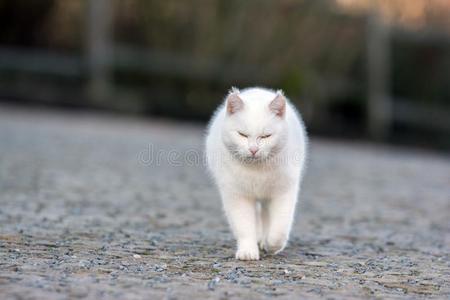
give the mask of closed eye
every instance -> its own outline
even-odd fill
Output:
[[[266,134],[268,135],[263,135],[259,137],[263,139],[271,137],[271,134]]]
[[[248,135],[247,135],[243,133],[238,131],[238,134],[243,137],[248,138]]]

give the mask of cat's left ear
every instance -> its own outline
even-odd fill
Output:
[[[237,88],[233,87],[230,91],[228,95],[226,100],[227,112],[231,115],[243,109],[244,105],[243,101],[242,100],[239,96],[240,91]]]
[[[269,109],[278,116],[282,118],[284,117],[286,109],[286,99],[282,90],[278,90],[276,94],[276,96],[271,102],[269,105]]]

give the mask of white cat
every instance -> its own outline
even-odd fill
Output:
[[[233,87],[222,105],[218,108],[209,124],[206,142],[206,155],[209,168],[219,188],[225,212],[232,230],[237,240],[236,258],[242,260],[259,260],[259,248],[275,254],[283,250],[286,245],[292,224],[306,155],[306,133],[300,116],[281,92],[262,88],[250,88],[239,91]]]

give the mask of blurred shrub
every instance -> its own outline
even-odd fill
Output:
[[[392,55],[392,91],[394,96],[427,105],[449,105],[450,54],[448,39],[432,38],[435,30],[445,27],[446,9],[432,9],[424,0],[411,4],[405,0],[282,0],[278,1],[260,0],[194,0],[190,1],[168,0],[110,0],[109,4],[113,6],[112,42],[114,55],[111,64],[112,91],[109,100],[100,104],[109,108],[185,118],[206,120],[231,86],[243,87],[261,85],[282,89],[300,108],[311,127],[317,131],[344,134],[365,132],[367,81],[367,16],[375,6],[393,24]],[[63,101],[85,105],[100,105],[86,100],[85,87],[88,76],[85,55],[89,0],[43,0],[37,1],[15,0],[0,0],[0,51],[6,47],[20,47],[18,53],[24,49],[49,51],[48,64],[39,56],[30,62],[17,58],[22,68],[14,69],[8,57],[4,67],[0,52],[0,95],[17,93],[20,97],[28,93],[31,99],[53,98],[54,102]],[[416,29],[430,22],[433,34],[424,30],[426,39],[397,35],[396,29],[401,23]],[[70,55],[52,62],[51,57],[62,53]],[[450,8],[444,1],[439,0],[440,6]],[[75,71],[63,73],[73,65]],[[69,67],[59,68],[64,62]],[[60,70],[62,76],[51,70]],[[27,65],[35,66],[30,72]],[[38,87],[38,93],[30,87]],[[401,8],[409,3],[407,10]],[[39,66],[45,66],[40,73]]]

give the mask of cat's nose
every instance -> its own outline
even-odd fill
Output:
[[[255,146],[251,146],[249,149],[249,150],[252,154],[254,157],[257,152],[258,152],[259,148]]]

